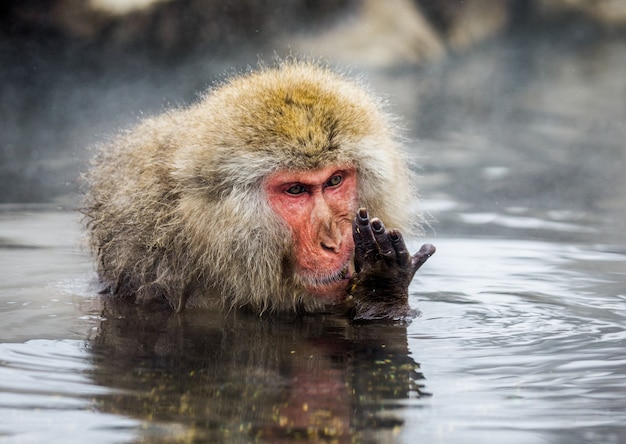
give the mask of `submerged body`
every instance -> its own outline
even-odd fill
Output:
[[[295,310],[320,311],[332,306],[354,305],[350,292],[368,279],[355,279],[362,270],[367,249],[378,248],[380,242],[370,233],[360,254],[357,210],[363,206],[388,225],[410,233],[418,226],[419,216],[413,212],[415,196],[411,172],[390,118],[365,88],[323,67],[304,62],[289,62],[236,77],[209,92],[196,104],[146,120],[102,148],[86,178],[88,186],[84,208],[91,245],[97,257],[99,276],[113,294],[146,303],[166,301],[172,307],[223,305],[273,311]],[[406,258],[403,241],[396,262],[400,268],[414,267]],[[381,259],[368,256],[368,263]],[[384,236],[398,237],[385,231]]]

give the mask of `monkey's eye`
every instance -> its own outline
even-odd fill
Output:
[[[294,196],[302,194],[306,192],[306,188],[304,185],[300,184],[294,184],[285,190],[287,194],[293,195]]]
[[[326,186],[332,187],[337,186],[342,183],[343,179],[344,178],[340,175],[334,175],[336,176],[332,176],[326,183]]]

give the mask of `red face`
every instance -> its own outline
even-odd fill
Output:
[[[296,272],[300,277],[308,292],[331,302],[344,297],[348,279],[353,270],[351,262],[354,249],[352,234],[352,221],[357,205],[356,170],[352,167],[330,166],[318,170],[310,171],[280,171],[270,176],[266,182],[265,188],[271,206],[290,228],[295,242],[295,249],[292,255]]]

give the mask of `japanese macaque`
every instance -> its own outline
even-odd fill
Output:
[[[430,244],[411,257],[399,232],[414,233],[419,226],[412,175],[391,117],[381,110],[381,103],[370,95],[364,87],[313,62],[285,61],[233,78],[210,91],[194,105],[151,118],[102,147],[85,179],[88,187],[83,210],[100,278],[112,294],[142,303],[165,302],[178,311],[190,306],[246,307],[259,312],[344,310],[356,319],[410,319],[413,313],[408,303],[408,287],[416,270],[435,252]]]

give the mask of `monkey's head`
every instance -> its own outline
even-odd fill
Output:
[[[416,226],[412,177],[392,119],[382,109],[381,103],[359,84],[313,63],[292,61],[238,76],[211,90],[196,104],[182,111],[173,111],[130,135],[141,143],[146,163],[139,173],[156,176],[138,194],[145,201],[147,194],[156,193],[169,204],[149,206],[156,213],[138,216],[151,219],[137,236],[159,238],[150,242],[163,248],[151,250],[164,258],[151,261],[161,270],[153,273],[153,282],[164,282],[171,276],[185,274],[177,291],[189,293],[191,302],[199,300],[211,289],[225,295],[232,305],[250,305],[261,309],[286,309],[301,306],[311,311],[342,300],[353,265],[352,221],[358,207],[365,206],[387,224],[410,233]],[[129,136],[117,144],[129,144]],[[132,206],[127,198],[117,201]],[[115,160],[123,169],[122,160]],[[115,197],[108,197],[109,206]]]
[[[246,273],[245,280],[255,273],[264,280],[248,291],[258,291],[261,305],[291,305],[296,300],[309,305],[332,303],[344,297],[354,249],[351,224],[357,207],[365,206],[389,225],[405,230],[411,229],[412,188],[407,160],[400,150],[395,128],[389,116],[381,110],[381,103],[370,95],[365,88],[324,68],[307,63],[290,62],[236,78],[208,93],[200,104],[192,110],[188,121],[198,125],[188,131],[194,135],[192,141],[177,152],[175,174],[183,184],[183,190],[193,191],[193,207],[204,207],[200,202],[216,201],[214,206],[230,214],[205,214],[213,223],[206,224],[206,231],[216,226],[216,219],[226,221],[231,226],[218,228],[230,234],[224,236],[232,244],[224,246],[226,258],[243,254],[247,268],[230,273]],[[269,294],[265,295],[268,281],[277,278]],[[288,294],[284,295],[285,282],[290,282]]]

